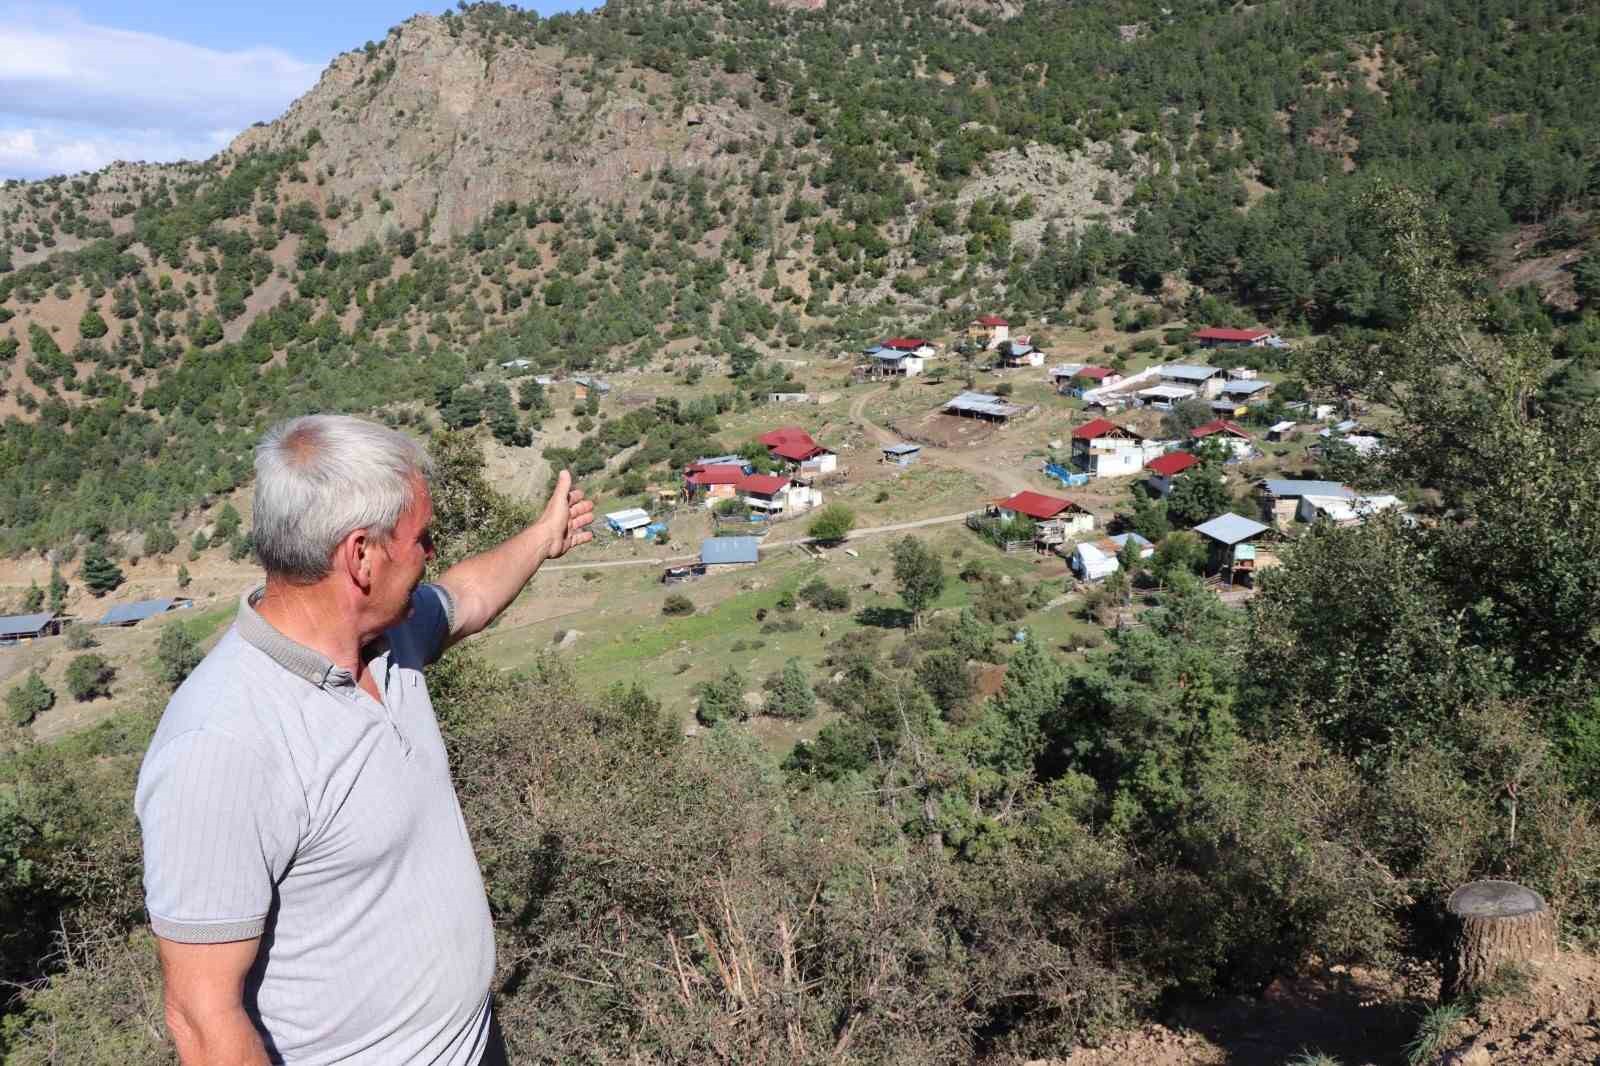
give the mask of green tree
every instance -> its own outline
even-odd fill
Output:
[[[815,712],[816,698],[810,685],[804,665],[798,658],[792,657],[785,662],[782,669],[768,678],[764,685],[766,697],[765,713],[771,716],[791,720],[802,720],[810,718]]]
[[[86,340],[94,340],[105,336],[108,331],[108,326],[104,319],[92,306],[84,312],[79,321],[78,328],[80,336]]]
[[[73,658],[65,671],[65,680],[68,690],[77,701],[84,702],[110,695],[110,685],[115,676],[115,668],[99,654],[90,652]]]
[[[894,562],[894,577],[902,600],[911,615],[912,629],[919,628],[922,614],[936,601],[945,588],[945,577],[941,559],[926,547],[922,541],[912,536],[907,536],[897,543],[892,550]]]
[[[1202,523],[1228,510],[1232,503],[1218,465],[1204,462],[1177,479],[1167,500],[1167,515],[1179,527],[1191,527]]]
[[[243,518],[231,502],[226,502],[216,517],[210,538],[211,542],[230,541],[240,528]]]
[[[917,679],[942,712],[948,717],[958,710],[976,691],[975,682],[965,657],[956,649],[944,649],[926,654],[917,665]]]
[[[176,689],[201,661],[203,654],[198,643],[181,622],[172,622],[162,628],[157,649],[158,676],[171,689]]]
[[[36,581],[31,581],[30,586],[24,596],[23,613],[34,613],[42,610],[45,596],[44,591],[38,586]]]
[[[30,672],[24,680],[9,690],[6,697],[7,709],[12,722],[19,727],[26,726],[54,705],[55,695],[36,670]]]
[[[195,328],[191,338],[194,344],[200,348],[211,347],[224,339],[224,331],[222,323],[215,314],[205,316]]]
[[[821,509],[813,519],[808,530],[810,536],[823,543],[835,543],[842,542],[854,527],[856,519],[854,512],[845,505],[836,503],[827,505]]]
[[[697,719],[704,725],[711,725],[724,720],[742,720],[747,714],[744,698],[747,683],[744,675],[735,666],[730,665],[722,676],[715,680],[701,683],[696,690],[699,700],[696,712]]]
[[[91,543],[85,551],[81,568],[80,575],[86,588],[97,597],[115,589],[124,581],[124,576],[117,564],[108,557],[103,546],[97,541]]]
[[[69,585],[61,573],[58,565],[53,563],[48,588],[48,609],[54,613],[59,612],[64,609],[66,596],[69,590]]]

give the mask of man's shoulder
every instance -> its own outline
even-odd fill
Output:
[[[269,731],[262,728],[261,708],[271,701],[278,682],[272,660],[241,637],[236,627],[230,627],[215,647],[201,661],[168,700],[152,748],[160,745],[164,739],[198,730],[228,734],[248,743],[263,743],[269,740]]]

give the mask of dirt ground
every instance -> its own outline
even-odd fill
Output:
[[[1174,1011],[1169,1021],[1120,1033],[1100,1047],[1080,1050],[1062,1060],[1040,1060],[1028,1066],[1284,1066],[1314,1052],[1329,1056],[1342,1066],[1398,1066],[1407,1062],[1407,1045],[1413,1040],[1422,1014],[1437,1001],[1437,980],[1404,979],[1382,971],[1332,966],[1273,983],[1260,998],[1239,997]],[[1437,1053],[1422,1061],[1428,1066],[1575,1066],[1600,1062],[1600,960],[1578,953],[1565,953],[1531,971],[1527,987],[1483,1003],[1449,1035]]]

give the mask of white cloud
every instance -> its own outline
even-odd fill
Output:
[[[32,177],[97,168],[117,159],[165,160],[208,157],[250,122],[272,120],[316,81],[320,68],[275,49],[261,47],[225,52],[155,35],[91,24],[70,10],[29,7],[0,7],[0,177]]]

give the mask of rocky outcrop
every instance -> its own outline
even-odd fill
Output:
[[[391,228],[420,228],[435,244],[468,231],[498,203],[556,197],[631,202],[645,194],[645,177],[668,167],[681,171],[699,169],[711,177],[752,169],[760,153],[743,150],[758,138],[761,145],[788,125],[788,117],[744,96],[750,107],[739,107],[739,77],[727,77],[731,97],[676,103],[672,78],[652,70],[627,68],[594,78],[587,59],[565,59],[560,50],[491,43],[438,18],[420,15],[395,28],[380,46],[339,56],[316,85],[272,124],[247,130],[230,145],[231,154],[306,145],[310,159],[304,168],[320,204],[340,203],[337,220],[328,223],[337,247],[350,247]]]

